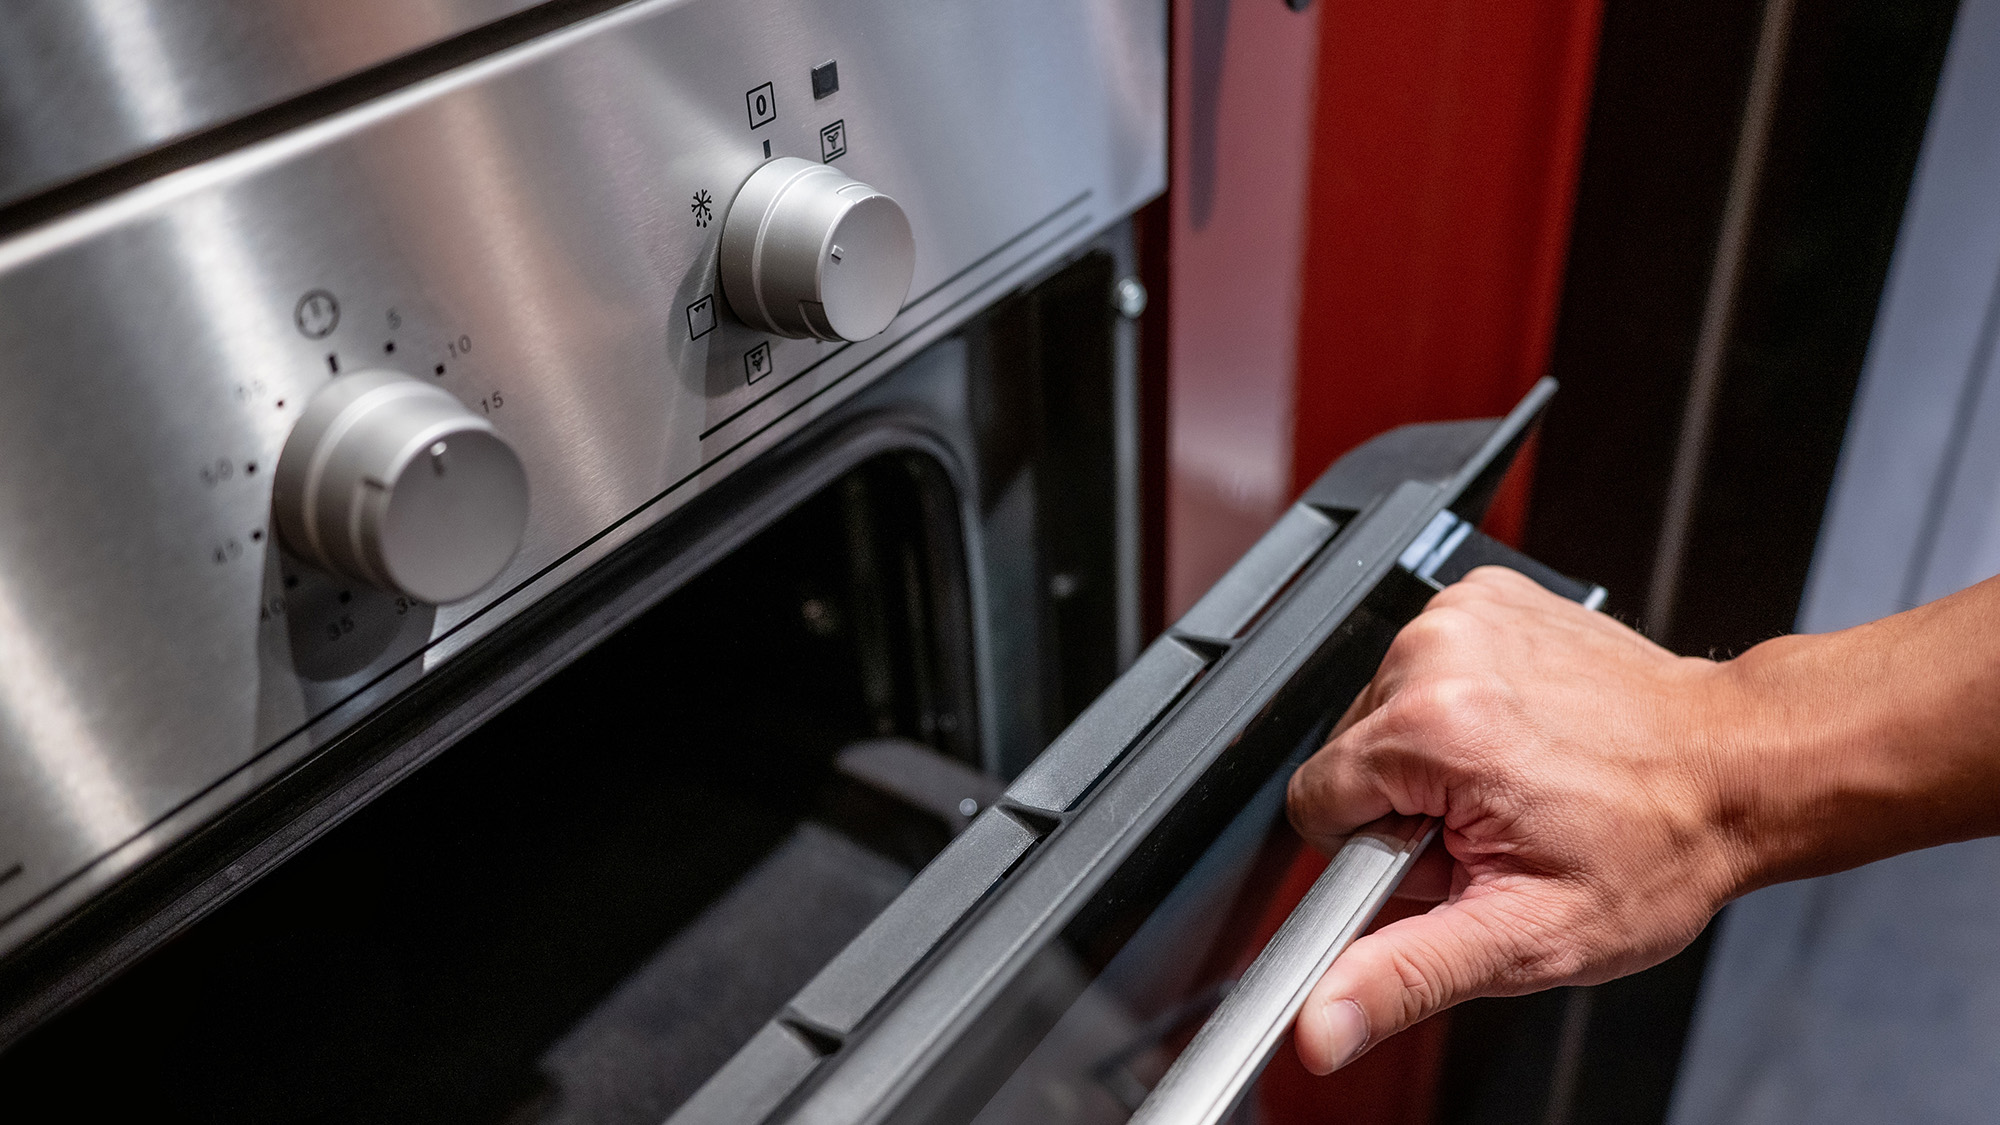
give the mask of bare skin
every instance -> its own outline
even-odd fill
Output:
[[[1605,981],[1656,964],[1687,945],[1727,901],[1764,885],[1843,869],[1916,848],[2000,833],[2000,578],[1906,613],[1839,633],[1772,639],[1725,663],[1675,656],[1616,621],[1555,596],[1513,571],[1484,567],[1443,591],[1397,637],[1375,678],[1346,714],[1331,741],[1292,777],[1290,818],[1305,838],[1328,850],[1354,828],[1390,814],[1442,816],[1444,829],[1405,887],[1439,902],[1428,913],[1393,923],[1351,945],[1315,988],[1295,1023],[1295,1047],[1308,1070],[1326,1074],[1415,1022],[1465,999]]]

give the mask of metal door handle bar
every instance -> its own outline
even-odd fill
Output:
[[[1130,1120],[1135,1125],[1215,1125],[1227,1118],[1269,1059],[1314,986],[1336,958],[1374,918],[1437,831],[1437,819],[1411,817],[1363,830],[1350,837]]]

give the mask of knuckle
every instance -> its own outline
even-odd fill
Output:
[[[1341,823],[1342,793],[1351,794],[1361,786],[1347,766],[1322,753],[1296,770],[1287,782],[1286,801],[1286,816],[1293,829],[1309,840],[1338,834],[1350,826]]]
[[[1420,629],[1414,621],[1401,629],[1392,640],[1370,683],[1371,691],[1379,685],[1383,696],[1393,698],[1395,686],[1415,668],[1421,667],[1424,651],[1434,643],[1424,627]]]
[[[1354,784],[1380,788],[1387,779],[1393,778],[1404,772],[1412,757],[1412,749],[1403,738],[1393,737],[1394,730],[1386,730],[1391,737],[1376,738],[1353,748],[1346,760],[1346,770]]]
[[[1439,678],[1431,682],[1423,695],[1429,706],[1438,716],[1449,719],[1462,719],[1467,716],[1475,716],[1487,707],[1488,691],[1482,682],[1469,676],[1455,675]]]
[[[1538,584],[1520,572],[1509,567],[1495,564],[1488,564],[1473,568],[1461,579],[1461,583],[1470,583],[1471,588],[1480,590],[1491,596],[1539,588]]]
[[[1394,706],[1398,726],[1431,739],[1454,742],[1486,725],[1494,708],[1493,691],[1477,678],[1465,676],[1441,676],[1413,686],[1399,697]]]
[[[1445,586],[1430,597],[1428,605],[1433,607],[1471,604],[1490,598],[1491,594],[1483,583],[1471,580],[1471,575],[1479,573],[1476,569]]]
[[[1392,641],[1383,663],[1385,669],[1408,666],[1421,667],[1434,655],[1450,653],[1464,645],[1475,622],[1467,611],[1451,605],[1439,606],[1434,604],[1401,627]]]
[[[1307,775],[1309,763],[1293,773],[1287,784],[1286,803],[1287,818],[1294,829],[1304,835],[1310,835],[1316,824],[1317,818],[1312,784]]]
[[[1473,568],[1431,598],[1430,605],[1473,608],[1491,606],[1508,601],[1518,590],[1517,582],[1526,581],[1525,576],[1507,567],[1488,564]]]
[[[1468,596],[1459,586],[1454,585],[1433,596],[1425,609],[1404,626],[1402,633],[1426,642],[1449,642],[1455,640],[1476,621],[1477,598]]]

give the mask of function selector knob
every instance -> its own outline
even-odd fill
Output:
[[[734,314],[751,327],[785,337],[861,341],[881,333],[900,310],[913,277],[915,249],[908,217],[894,199],[830,166],[785,156],[763,164],[740,188],[725,217],[720,243],[722,289]]]
[[[528,515],[528,486],[521,460],[493,426],[443,389],[394,371],[374,370],[340,376],[313,397],[287,439],[276,469],[274,506],[279,533],[291,551],[340,575],[392,590],[422,602],[444,604],[468,597],[496,578],[519,548]]]

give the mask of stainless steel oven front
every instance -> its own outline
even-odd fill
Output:
[[[262,786],[676,509],[1117,224],[1163,186],[1164,12],[1132,0],[973,5],[865,0],[808,4],[709,0],[622,4],[563,22],[551,4],[538,34],[415,77],[427,38],[471,37],[506,5],[441,5],[428,31],[368,6],[279,4],[224,57],[203,53],[191,34],[236,4],[92,6],[27,5],[7,50],[71,63],[70,87],[106,105],[68,106],[61,84],[9,97],[39,144],[12,149],[15,228],[0,245],[0,616],[0,954],[11,951]],[[327,566],[273,508],[289,437],[328,386],[371,371],[437,397],[466,442],[487,427],[514,452],[526,491],[516,550],[499,552],[407,504],[416,527],[357,529],[363,542]],[[907,221],[909,258],[887,330],[854,341],[750,327],[722,286],[721,247],[740,187],[774,161],[825,170],[891,198]],[[343,106],[315,60],[330,38],[364,71],[376,33],[389,88]],[[447,580],[388,574],[399,542],[415,542]],[[362,416],[392,444],[431,422]],[[513,519],[508,497],[473,491],[485,524]],[[318,514],[329,542],[352,531],[330,500]],[[42,136],[94,121],[103,136]]]

